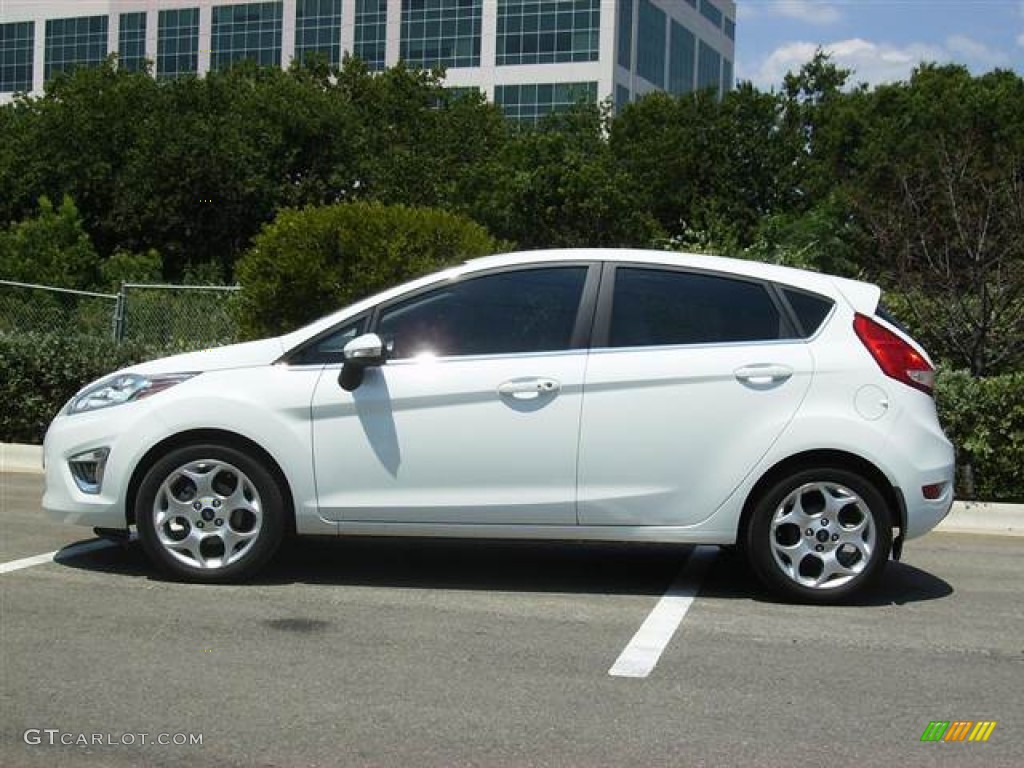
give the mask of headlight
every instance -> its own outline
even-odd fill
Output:
[[[197,373],[181,373],[153,375],[129,374],[115,374],[84,389],[72,399],[67,408],[67,414],[82,413],[142,399],[167,389],[193,377]]]

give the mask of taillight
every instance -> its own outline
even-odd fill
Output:
[[[923,356],[902,338],[867,316],[855,314],[854,329],[857,335],[886,375],[931,395],[934,387],[935,373],[934,369]]]

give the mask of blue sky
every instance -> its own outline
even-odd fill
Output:
[[[960,63],[979,74],[998,67],[1024,73],[1024,0],[737,0],[736,79],[751,80],[761,88],[779,87],[785,72],[799,68],[819,46],[831,51],[838,64],[855,70],[853,81],[875,84],[905,79],[921,60]]]

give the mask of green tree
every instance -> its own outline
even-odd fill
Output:
[[[477,168],[476,197],[466,206],[469,213],[497,235],[526,250],[548,247],[646,246],[661,233],[648,211],[636,180],[619,168],[605,137],[607,117],[598,106],[582,105],[562,115],[554,116],[538,129],[524,129],[512,138],[500,154]]]
[[[123,191],[123,171],[127,154],[145,132],[159,96],[159,85],[145,72],[117,72],[113,58],[100,67],[78,68],[69,74],[60,74],[48,83],[42,97],[25,97],[0,109],[4,114],[0,127],[0,221],[17,221],[30,216],[40,195],[57,201],[67,195],[75,200],[85,229],[101,256],[109,255],[120,243],[115,200]]]
[[[249,337],[283,333],[356,300],[400,282],[459,261],[496,252],[499,245],[484,228],[465,218],[435,209],[385,205],[374,202],[355,202],[322,207],[285,210],[256,237],[252,247],[240,261],[237,274],[242,288],[236,308],[241,331]]]
[[[36,216],[14,224],[7,231],[0,231],[0,278],[4,279],[66,288],[89,289],[96,285],[98,275],[99,259],[87,234],[77,207],[70,197],[65,196],[57,209],[45,195],[38,202],[39,211]]]
[[[385,203],[450,207],[465,198],[466,178],[478,165],[500,152],[510,132],[499,108],[486,102],[482,94],[454,93],[444,88],[444,71],[426,71],[408,68],[401,64],[380,73],[370,73],[358,59],[347,59],[337,77],[337,91],[352,107],[359,130],[358,177],[353,196],[375,199]]]
[[[152,249],[144,253],[135,253],[119,250],[103,261],[100,266],[100,272],[101,284],[106,291],[116,292],[123,283],[159,283],[162,278],[162,261],[160,255]]]
[[[610,128],[611,149],[623,169],[645,193],[644,204],[670,238],[681,242],[692,238],[694,233],[705,232],[713,241],[727,243],[732,247],[742,247],[752,242],[762,217],[790,210],[796,204],[794,171],[799,143],[793,134],[782,129],[782,99],[774,94],[761,93],[747,82],[720,99],[710,90],[681,96],[653,93],[626,107]]]

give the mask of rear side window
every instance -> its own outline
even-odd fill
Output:
[[[618,267],[616,274],[608,345],[615,347],[648,346],[751,341],[780,339],[783,335],[783,325],[780,313],[765,287],[759,283],[708,275],[667,270]]]
[[[805,339],[815,334],[832,309],[833,303],[830,299],[821,296],[788,289],[784,289],[784,293],[802,328],[802,335]]]

